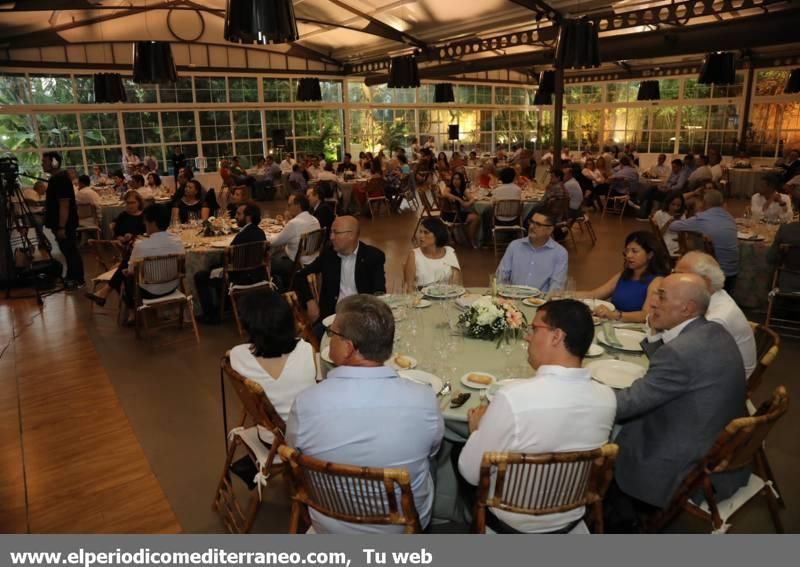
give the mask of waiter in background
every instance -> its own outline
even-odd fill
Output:
[[[84,287],[84,269],[78,246],[77,232],[78,222],[78,215],[74,189],[67,173],[61,170],[62,157],[58,152],[50,151],[42,154],[42,166],[44,171],[50,175],[47,187],[45,209],[45,225],[52,230],[56,237],[58,245],[66,260],[67,270],[64,287],[68,290]]]

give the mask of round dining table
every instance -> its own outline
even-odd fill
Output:
[[[451,392],[438,400],[445,423],[444,437],[432,471],[436,483],[434,507],[434,518],[455,521],[463,521],[462,505],[458,498],[458,483],[451,459],[451,452],[467,441],[469,434],[467,419],[468,411],[482,404],[482,390],[470,388],[461,382],[462,377],[474,372],[489,374],[497,378],[499,388],[509,379],[535,379],[535,372],[527,363],[527,343],[523,338],[499,345],[495,342],[464,337],[456,323],[462,310],[456,300],[441,300],[426,298],[429,305],[425,307],[410,307],[414,302],[410,296],[393,295],[384,297],[393,308],[396,319],[394,351],[416,361],[414,368],[433,374],[450,385]],[[629,352],[603,346],[604,351],[600,356],[584,359],[584,366],[596,360],[620,360],[635,363],[647,369],[648,361],[643,352]],[[324,335],[321,345],[323,377],[334,366],[326,359],[329,339]],[[471,395],[464,404],[456,409],[449,402],[463,391]],[[530,323],[537,309],[515,301]],[[484,288],[471,288],[466,291],[474,297],[490,293]],[[621,324],[614,327],[641,330],[641,325]]]

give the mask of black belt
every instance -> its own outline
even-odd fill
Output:
[[[501,520],[487,507],[486,510],[486,525],[492,529],[495,533],[502,534],[521,534],[527,532],[521,532]],[[536,532],[543,534],[566,534],[571,532],[577,525],[581,523],[583,519],[580,518],[557,530],[545,532]]]

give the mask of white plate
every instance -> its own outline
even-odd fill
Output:
[[[602,306],[606,307],[610,311],[615,311],[616,309],[614,305],[610,302],[604,300],[596,299],[584,299],[582,300],[593,312],[597,307]]]
[[[232,239],[227,239],[219,241],[212,242],[209,247],[216,248],[226,248],[230,246],[233,239],[231,238]]]
[[[590,363],[586,367],[590,372],[594,379],[613,388],[621,389],[629,387],[638,379],[646,374],[646,369],[640,365],[630,362],[618,360],[599,360]]]
[[[422,289],[422,293],[428,297],[436,299],[444,299],[460,297],[466,293],[466,289],[461,286],[446,284],[432,284],[434,285],[427,286]]]
[[[476,389],[486,389],[488,388],[497,381],[496,377],[486,372],[478,371],[474,371],[466,374],[462,376],[460,380],[463,385],[469,388]],[[491,378],[491,384],[481,384],[473,382],[468,379],[469,375],[474,373],[475,374],[482,374],[487,376]]]
[[[321,359],[326,362],[332,364],[334,364],[330,357],[330,348],[331,347],[327,346],[322,349],[322,350],[320,354]]]
[[[322,320],[322,325],[326,328],[330,328],[336,317],[336,314],[333,314],[326,317]]]
[[[420,299],[419,301],[413,304],[413,307],[419,309],[430,307],[433,304],[428,300],[424,299]]]
[[[399,371],[402,370],[406,370],[415,368],[417,364],[417,360],[409,355],[402,355],[408,358],[411,364],[408,368],[404,368],[399,365],[395,362],[395,357],[400,356],[398,353],[394,353],[389,360],[385,361],[385,364]]]
[[[523,299],[522,303],[529,307],[537,308],[546,303],[545,299],[538,297],[528,297]]]
[[[740,240],[751,241],[756,242],[765,240],[764,236],[756,234],[743,232],[737,232],[737,238]]]
[[[621,347],[612,345],[606,339],[602,326],[597,332],[596,335],[598,342],[615,349],[620,350],[634,352],[643,352],[639,343],[647,337],[645,333],[628,329],[615,329],[617,339],[622,345]]]
[[[441,378],[427,372],[420,370],[398,370],[398,375],[404,378],[418,383],[430,385],[430,386],[436,394],[441,390],[444,384]]]
[[[457,299],[455,303],[459,308],[465,309],[469,308],[473,303],[483,296],[479,294],[465,294]]]
[[[590,357],[594,357],[602,355],[606,351],[603,347],[595,343],[592,343],[586,355],[586,356]]]
[[[497,289],[498,296],[499,295],[506,298],[515,299],[520,299],[533,296],[535,297],[541,295],[541,291],[538,289],[533,287],[521,285],[499,285]]]

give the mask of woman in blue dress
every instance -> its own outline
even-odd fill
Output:
[[[614,311],[601,304],[594,309],[594,315],[601,318],[627,322],[644,322],[652,300],[664,276],[670,273],[669,259],[664,255],[655,235],[648,231],[637,231],[628,235],[625,241],[623,269],[598,288],[585,292],[580,292],[575,295],[580,298],[593,298],[611,301],[614,306]]]

